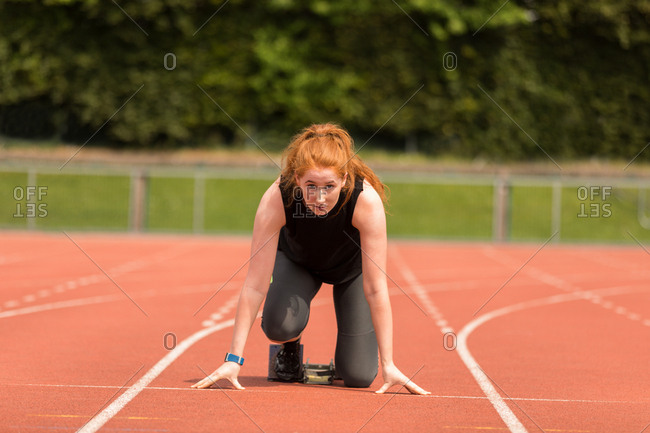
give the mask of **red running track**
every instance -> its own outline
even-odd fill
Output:
[[[5,432],[191,432],[238,431],[287,432],[372,432],[419,431],[452,433],[489,431],[536,432],[650,432],[650,255],[641,247],[526,245],[390,242],[387,274],[394,313],[396,364],[432,395],[415,397],[396,387],[383,396],[372,393],[381,386],[379,377],[370,389],[348,389],[339,384],[324,386],[266,382],[268,343],[256,320],[245,353],[247,361],[239,381],[248,389],[237,392],[227,382],[209,390],[195,390],[188,387],[219,365],[230,342],[236,297],[246,272],[250,240],[243,238],[110,234],[1,232],[0,248],[0,340],[0,431]],[[330,287],[325,285],[314,301],[311,319],[303,339],[306,355],[313,362],[328,362],[333,355],[336,333]]]

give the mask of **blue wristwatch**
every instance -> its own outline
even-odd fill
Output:
[[[244,357],[240,357],[231,353],[226,353],[225,359],[224,362],[228,362],[229,361],[238,363],[239,365],[243,365],[244,361]]]

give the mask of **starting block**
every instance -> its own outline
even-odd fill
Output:
[[[303,366],[303,383],[314,384],[331,384],[335,378],[336,375],[333,360],[331,360],[329,364],[309,364],[309,358]]]
[[[303,346],[301,343],[299,352],[301,368],[299,375],[300,379],[296,381],[308,384],[332,384],[333,380],[339,379],[336,375],[335,366],[332,359],[329,364],[314,364],[309,362],[309,358],[303,365]],[[269,353],[268,374],[267,379],[270,381],[280,381],[274,370],[275,361],[278,352],[282,349],[282,345],[278,344],[271,344],[269,347]]]

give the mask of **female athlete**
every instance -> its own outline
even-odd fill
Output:
[[[253,322],[264,299],[262,329],[269,339],[283,345],[273,366],[278,377],[288,381],[297,380],[300,367],[300,337],[308,322],[311,301],[323,283],[332,284],[338,330],[335,357],[336,372],[346,386],[368,388],[378,373],[378,350],[382,368],[383,384],[376,392],[383,393],[394,385],[404,385],[412,394],[430,394],[401,373],[393,361],[393,322],[386,277],[387,236],[384,203],[386,199],[383,185],[373,171],[354,154],[352,138],[344,129],[332,124],[316,124],[305,129],[294,138],[284,154],[284,167],[280,176],[263,195],[255,216],[249,269],[239,298],[231,345],[223,364],[207,377],[191,386],[195,388],[207,388],[221,379],[228,379],[236,389],[244,389],[237,379],[243,362],[244,347]]]

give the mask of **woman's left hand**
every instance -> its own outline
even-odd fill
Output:
[[[384,383],[384,385],[375,393],[382,394],[394,385],[403,385],[411,394],[424,395],[432,394],[428,391],[426,391],[413,382],[394,365],[390,365],[388,366],[382,366],[382,372]]]

